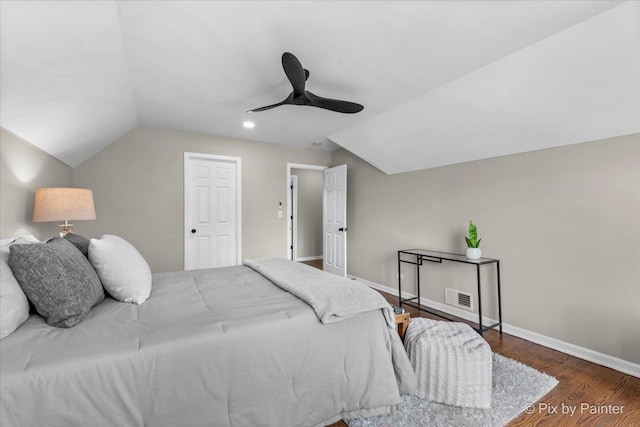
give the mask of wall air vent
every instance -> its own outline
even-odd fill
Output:
[[[460,291],[456,289],[450,288],[445,288],[445,303],[453,306],[465,309],[471,311],[473,306],[472,294]]]

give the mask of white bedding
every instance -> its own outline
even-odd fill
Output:
[[[389,327],[395,329],[395,316],[389,303],[377,292],[358,282],[330,274],[304,264],[280,258],[272,258],[257,260],[245,260],[245,264],[261,274],[279,287],[296,296],[311,306],[323,323],[333,323],[368,311],[381,310]]]
[[[122,303],[109,298],[94,307],[82,323],[70,329],[50,328],[40,316],[33,315],[12,334],[0,342],[0,423],[1,427],[58,426],[133,426],[158,427],[216,426],[229,427],[262,426],[305,426],[326,425],[345,417],[364,417],[388,412],[401,401],[400,394],[414,390],[415,377],[407,357],[396,334],[392,334],[379,310],[367,312],[335,323],[323,324],[308,305],[249,268],[242,266],[226,268],[155,274],[150,298],[142,305]]]

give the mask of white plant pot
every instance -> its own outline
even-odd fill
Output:
[[[467,247],[466,252],[466,257],[469,259],[476,260],[481,258],[481,249],[479,248],[471,248]]]

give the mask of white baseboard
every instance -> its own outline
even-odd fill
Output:
[[[319,260],[323,259],[323,257],[322,255],[318,255],[318,256],[299,257],[298,257],[294,260],[297,261],[306,261]]]
[[[512,325],[503,322],[503,332],[570,355],[640,378],[640,364],[635,363],[566,342]],[[477,314],[438,302],[421,297],[420,304],[453,316],[469,321],[477,323],[478,319]],[[398,290],[393,288],[350,275],[348,275],[349,278],[354,279],[363,283],[374,289],[398,296]],[[489,325],[497,322],[497,320],[488,318],[483,316],[483,325]],[[402,291],[402,298],[413,298],[417,296]]]

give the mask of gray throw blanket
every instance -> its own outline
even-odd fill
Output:
[[[390,328],[395,328],[395,316],[389,303],[376,291],[361,283],[328,273],[307,265],[285,259],[272,258],[257,260],[245,260],[244,264],[264,276],[278,286],[299,298],[311,306],[322,323],[331,323],[352,317],[358,314],[379,309],[383,311],[385,319]]]

